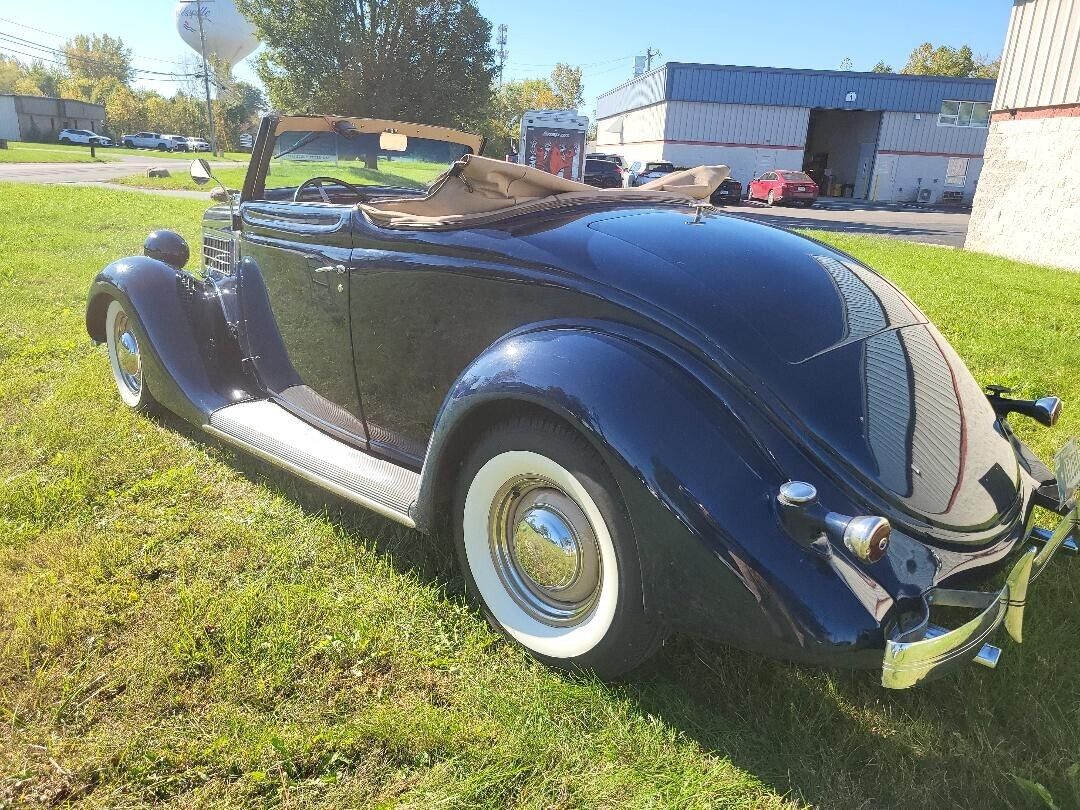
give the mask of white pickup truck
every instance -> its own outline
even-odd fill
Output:
[[[148,132],[140,132],[133,134],[124,134],[121,138],[121,143],[124,147],[131,148],[141,148],[156,149],[162,151],[174,151],[176,144],[169,136],[160,133]]]

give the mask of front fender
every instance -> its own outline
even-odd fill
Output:
[[[111,300],[119,300],[132,319],[142,356],[144,379],[152,395],[162,406],[196,425],[205,424],[214,410],[248,397],[249,382],[240,370],[215,290],[189,274],[147,256],[132,256],[112,262],[96,276],[89,290],[86,318],[88,334],[96,341],[105,342],[105,313]]]
[[[432,525],[436,488],[461,448],[454,436],[471,415],[491,403],[513,401],[543,408],[576,426],[601,453],[618,482],[634,528],[641,566],[646,610],[669,626],[791,659],[869,666],[879,665],[883,646],[882,619],[893,601],[883,588],[839,553],[828,563],[795,543],[779,526],[774,507],[775,492],[788,477],[770,442],[768,449],[737,414],[721,381],[706,382],[686,364],[630,335],[589,328],[554,327],[510,335],[492,346],[458,378],[439,413],[423,472],[417,511],[418,525]]]

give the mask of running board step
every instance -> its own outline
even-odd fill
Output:
[[[409,512],[417,498],[420,481],[419,474],[356,449],[325,434],[270,400],[260,400],[231,405],[214,412],[205,430],[219,438],[338,495],[409,527],[416,526]]]

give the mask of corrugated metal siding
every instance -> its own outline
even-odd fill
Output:
[[[1014,0],[993,109],[998,110],[1080,103],[1080,0]]]
[[[756,105],[702,104],[680,101],[668,103],[664,136],[666,140],[707,140],[712,142],[763,145],[802,146],[805,142],[810,108],[780,107]]]
[[[882,116],[882,122],[878,145],[878,150],[941,153],[960,155],[983,154],[989,130],[985,128],[937,126],[937,113],[923,113],[920,120],[915,120],[915,113],[885,112]]]
[[[664,138],[665,120],[668,105],[661,103],[597,121],[597,145],[659,141]]]
[[[660,102],[664,100],[667,81],[668,67],[664,65],[649,73],[631,80],[598,97],[596,104],[596,117],[600,119]]]
[[[662,100],[722,103],[729,104],[883,110],[914,112],[937,112],[944,99],[990,101],[994,91],[993,80],[864,73],[677,63],[668,63],[663,67],[600,96],[597,101],[597,117],[605,117]],[[844,101],[848,92],[857,93],[855,102]]]
[[[939,110],[943,99],[991,100],[995,83],[991,80],[843,72],[808,71],[766,68],[752,68],[669,63],[668,99],[728,103],[926,112]],[[850,104],[844,100],[848,92],[856,92],[856,101]]]

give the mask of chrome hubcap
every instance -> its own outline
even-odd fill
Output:
[[[560,626],[577,624],[587,616],[595,605],[600,591],[601,565],[599,550],[591,525],[576,502],[550,481],[531,477],[518,477],[503,486],[494,500],[489,531],[492,558],[501,581],[515,602],[534,618],[547,624]]]
[[[126,314],[121,312],[114,321],[113,339],[120,382],[133,392],[138,393],[141,388],[141,361],[138,343],[136,338],[130,330]]]

